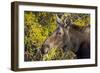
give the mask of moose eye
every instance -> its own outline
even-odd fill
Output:
[[[61,35],[61,32],[58,32],[55,34],[60,35]]]

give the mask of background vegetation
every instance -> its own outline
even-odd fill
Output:
[[[76,57],[75,53],[70,50],[68,52],[64,53],[62,50],[62,49],[53,48],[47,53],[49,54],[43,55],[39,52],[39,50],[41,47],[43,43],[53,32],[57,27],[55,14],[56,14],[58,13],[44,12],[37,12],[25,11],[24,14],[24,47],[25,45],[24,50],[25,48],[24,59],[26,61],[33,61],[46,60],[44,61],[49,60],[55,60],[70,59],[74,59]],[[69,16],[76,25],[80,26],[80,29],[83,25],[84,26],[88,24],[90,24],[90,15],[88,14],[84,14],[68,13],[62,13],[65,17],[67,16]],[[63,21],[64,17],[61,18]]]

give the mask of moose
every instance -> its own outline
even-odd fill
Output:
[[[53,48],[62,48],[64,52],[67,52],[67,50],[72,49],[74,50],[72,50],[76,55],[78,60],[79,59],[90,58],[90,25],[83,26],[81,29],[78,25],[75,25],[69,17],[67,17],[63,20],[61,19],[61,15],[57,15],[56,13],[56,19],[57,25],[58,25],[56,30],[51,34],[52,35],[48,37],[43,44],[41,50],[42,54],[44,54],[48,53],[49,50]]]

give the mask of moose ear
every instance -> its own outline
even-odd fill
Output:
[[[64,27],[70,26],[72,24],[72,20],[71,19],[67,17],[66,19],[65,17],[64,23]]]
[[[62,20],[61,21],[61,17],[60,19],[59,17],[56,13],[56,21],[59,26],[60,24],[60,26],[64,24]]]

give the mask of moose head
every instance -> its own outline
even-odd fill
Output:
[[[62,21],[61,17],[64,15],[57,15],[56,13],[56,21],[58,26],[56,30],[51,34],[51,36],[46,39],[42,46],[41,50],[42,54],[44,54],[48,53],[49,50],[53,48],[58,48],[59,49],[60,48],[64,50],[65,51],[70,50],[68,49],[73,49],[76,53],[77,51],[80,47],[80,45],[84,42],[89,42],[89,38],[90,40],[89,35],[90,37],[89,33],[91,33],[86,29],[90,29],[86,27],[84,30],[80,30],[80,28],[74,24],[73,23],[70,17],[65,17]],[[84,36],[85,34],[85,38]]]

